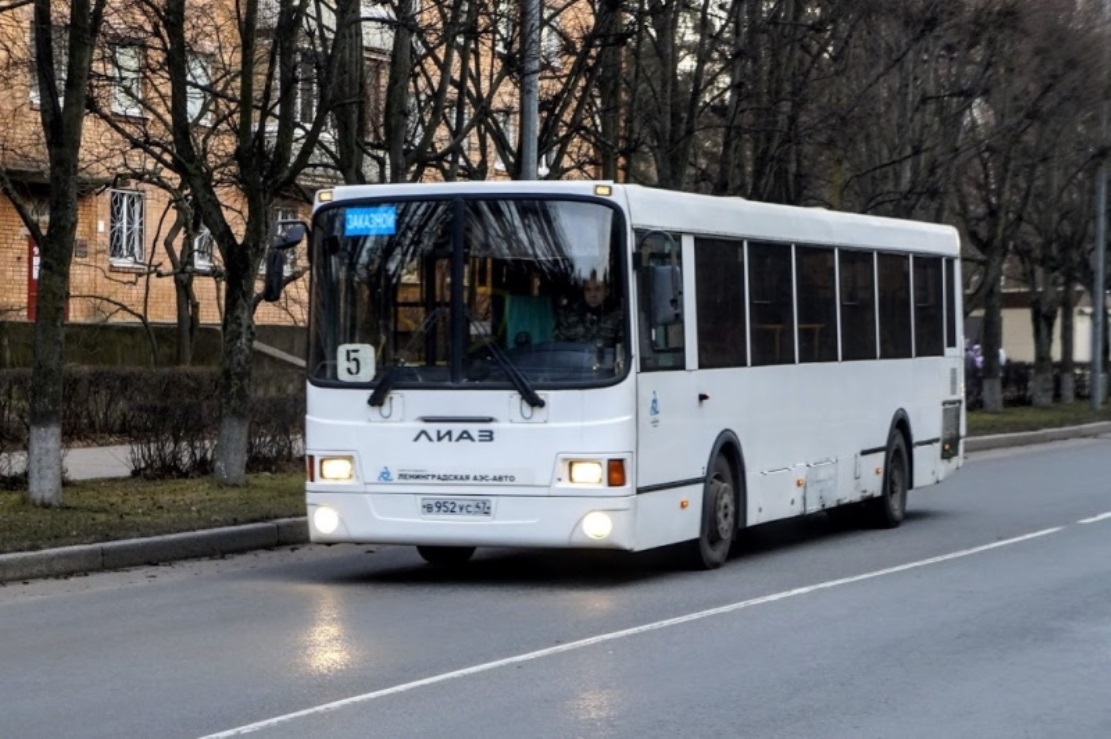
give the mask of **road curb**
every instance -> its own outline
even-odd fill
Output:
[[[265,522],[159,536],[10,554],[0,554],[0,583],[157,564],[184,559],[224,555],[274,547],[301,544],[309,541],[306,518],[292,518]]]
[[[1078,426],[1005,434],[971,437],[965,438],[964,449],[966,453],[985,451],[1004,448],[1025,446],[1072,439],[1093,437],[1105,434],[1111,434],[1111,422],[1099,422]]]

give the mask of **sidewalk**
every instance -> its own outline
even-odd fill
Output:
[[[293,518],[261,523],[145,538],[22,553],[0,554],[0,583],[35,578],[64,576],[95,571],[148,565],[190,558],[222,555],[278,546],[302,544],[309,541],[306,518]],[[65,456],[66,475],[73,480],[101,479],[130,476],[129,449],[126,445],[70,449]],[[1111,434],[1111,421],[1084,425],[1010,434],[965,438],[965,452],[969,453]],[[15,454],[9,459],[22,471],[23,454]]]
[[[64,454],[63,463],[66,478],[74,481],[123,477],[129,477],[131,473],[130,458],[130,448],[126,445],[77,448],[68,449]],[[0,455],[0,470],[7,469],[6,460],[11,462],[11,471],[15,474],[21,474],[26,468],[26,453],[18,452],[11,455]]]

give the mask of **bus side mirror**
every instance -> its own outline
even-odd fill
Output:
[[[263,299],[268,302],[274,302],[278,300],[281,294],[285,277],[285,268],[287,256],[287,251],[297,246],[304,238],[307,232],[305,224],[299,221],[278,222],[278,232],[273,238],[265,257],[265,269],[263,287]]]
[[[667,326],[681,323],[683,319],[682,306],[682,278],[680,268],[674,265],[654,265],[649,267],[649,278],[651,301],[651,314],[652,324],[656,326]]]

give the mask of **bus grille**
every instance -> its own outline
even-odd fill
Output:
[[[941,459],[950,459],[958,455],[959,451],[961,404],[960,400],[943,403],[943,411],[941,441]]]

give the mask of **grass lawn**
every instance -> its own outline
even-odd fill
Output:
[[[988,413],[980,410],[967,412],[967,430],[969,436],[976,436],[1018,432],[1085,424],[1103,421],[1111,421],[1111,408],[1106,403],[1099,413],[1093,411],[1088,400],[1067,405],[1056,405],[1050,408],[1042,409],[1021,406],[1005,408],[1002,413]]]
[[[304,473],[250,475],[248,487],[240,488],[218,486],[210,478],[164,481],[148,481],[137,479],[87,481],[65,486],[62,507],[47,509],[27,504],[24,491],[0,491],[0,553],[26,551],[188,531],[305,515]]]

